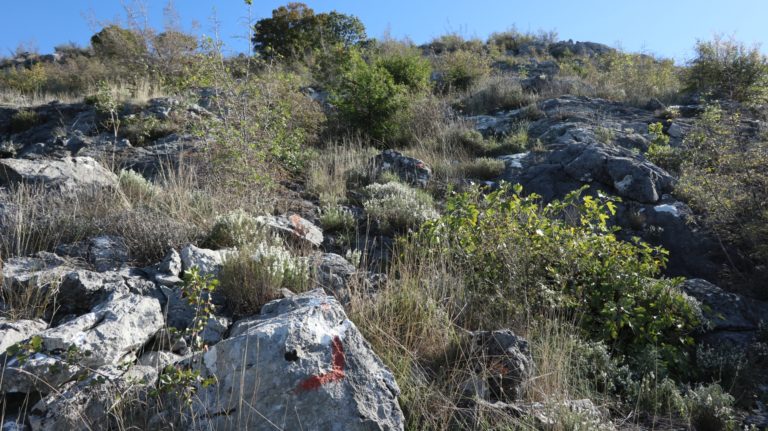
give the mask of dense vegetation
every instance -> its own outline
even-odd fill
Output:
[[[647,157],[677,176],[676,192],[693,207],[702,226],[716,234],[732,265],[723,271],[723,280],[759,296],[756,280],[765,279],[768,257],[768,149],[762,139],[746,139],[741,132],[740,115],[761,116],[768,91],[768,61],[757,51],[730,40],[698,41],[695,58],[684,68],[669,60],[611,50],[591,57],[557,49],[555,34],[496,33],[484,42],[449,34],[419,47],[408,41],[369,39],[359,18],[337,12],[317,13],[302,3],[290,3],[252,25],[253,56],[226,57],[218,40],[200,40],[175,28],[157,32],[138,27],[111,25],[94,34],[88,47],[57,46],[57,59],[2,66],[0,84],[4,101],[30,104],[49,98],[84,99],[98,111],[101,131],[140,146],[175,132],[198,136],[206,144],[203,155],[153,181],[123,170],[116,194],[81,197],[75,202],[24,187],[10,194],[26,212],[17,216],[14,234],[0,242],[0,259],[45,250],[104,231],[129,238],[132,255],[144,265],[160,259],[164,246],[194,242],[215,248],[238,247],[237,255],[225,264],[219,288],[236,315],[252,314],[284,288],[306,290],[311,274],[300,257],[309,253],[266,234],[253,217],[289,208],[299,199],[284,184],[299,184],[302,196],[319,205],[318,221],[335,237],[340,250],[389,276],[377,296],[355,291],[348,310],[377,352],[394,371],[403,392],[401,402],[411,429],[440,429],[471,426],[477,429],[528,429],[538,426],[514,415],[462,416],[462,377],[471,362],[464,349],[466,331],[511,328],[529,338],[538,370],[524,398],[554,406],[566,399],[589,398],[610,410],[611,415],[644,426],[686,426],[698,429],[735,429],[735,383],[696,372],[694,335],[701,325],[701,310],[678,288],[682,280],[664,276],[667,252],[637,239],[622,241],[612,222],[616,199],[582,190],[550,203],[509,183],[496,190],[465,186],[464,179],[492,180],[505,168],[494,156],[541,149],[541,143],[527,137],[529,122],[519,122],[507,136],[482,136],[462,117],[522,108],[531,123],[540,117],[539,101],[564,94],[600,97],[636,106],[704,100],[708,103],[681,144],[671,148],[667,127],[680,114],[668,109],[652,127]],[[375,148],[399,148],[430,163],[435,180],[423,191],[394,176],[372,173],[367,163]],[[198,100],[202,89],[208,90],[212,116],[162,122],[130,114],[152,94],[169,94],[183,100]],[[533,92],[522,90],[528,67],[549,62],[556,66],[558,75]],[[395,237],[391,259],[367,263],[370,237]],[[552,429],[596,429],[577,413],[560,411]],[[39,121],[34,110],[22,110],[12,118],[13,133],[29,130]],[[49,299],[15,298],[32,306],[25,315],[38,315]],[[362,207],[364,217],[353,216],[349,205]]]

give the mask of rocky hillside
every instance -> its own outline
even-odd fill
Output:
[[[268,50],[252,63],[211,51],[178,53],[192,69],[164,71],[163,97],[130,97],[104,79],[73,101],[0,105],[0,419],[2,430],[129,429],[284,429],[288,430],[515,429],[569,430],[594,429],[765,429],[768,425],[768,351],[765,231],[767,185],[764,108],[757,99],[725,97],[690,86],[696,65],[680,70],[663,60],[623,53],[596,43],[557,41],[544,36],[503,33],[483,42],[444,37],[417,48],[406,43],[369,41],[293,59],[294,46],[267,62]],[[95,35],[91,47],[52,57],[29,55],[2,63],[8,89],[37,67],[65,75],[76,59],[93,67],[110,58],[109,37],[140,43],[129,30],[110,27]],[[256,25],[255,47],[276,42],[265,35],[281,11]],[[130,61],[158,61],[138,45]],[[326,25],[320,17],[305,25]]]

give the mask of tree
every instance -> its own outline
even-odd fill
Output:
[[[91,37],[91,44],[97,56],[110,59],[119,58],[125,58],[131,56],[145,56],[149,50],[142,36],[133,31],[121,27],[116,25],[109,25]]]
[[[398,128],[397,115],[406,109],[408,101],[406,97],[407,87],[396,83],[391,74],[382,66],[376,63],[370,64],[364,60],[357,51],[353,50],[349,69],[342,77],[336,88],[332,92],[332,103],[337,107],[342,118],[351,126],[367,134],[376,139],[390,138],[397,135]]]
[[[757,47],[749,48],[734,40],[716,37],[711,41],[698,41],[696,48],[697,57],[691,62],[686,78],[687,90],[707,93],[716,98],[725,98],[737,101],[761,103],[768,100],[768,59],[760,53]]]
[[[356,17],[334,12],[317,14],[305,4],[293,2],[273,10],[271,18],[267,18],[257,21],[254,27],[254,35],[252,39],[255,52],[262,56],[270,58],[274,57],[295,58],[310,53],[315,48],[331,47],[340,44],[348,47],[357,44],[366,39],[365,28],[361,21]]]

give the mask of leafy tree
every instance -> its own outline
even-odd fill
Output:
[[[686,78],[687,90],[709,93],[716,98],[725,98],[742,102],[762,103],[768,100],[768,59],[760,53],[757,47],[748,48],[732,39],[724,39],[716,37],[711,41],[699,41],[696,46],[696,57],[691,63]]]
[[[337,107],[341,116],[350,126],[366,133],[375,139],[383,139],[395,135],[398,127],[397,114],[403,111],[407,105],[406,86],[397,84],[391,74],[381,64],[368,64],[357,51],[353,53],[349,69],[344,75],[332,93],[332,101]]]
[[[349,47],[366,39],[365,27],[358,18],[336,12],[315,14],[313,9],[302,3],[292,2],[273,10],[272,17],[259,20],[254,27],[253,46],[257,54],[266,57],[277,57],[294,58],[309,53],[316,47],[329,47],[339,44]]]
[[[116,25],[109,25],[91,37],[91,44],[97,56],[108,59],[121,58],[132,56],[145,56],[148,51],[147,45],[142,37],[135,32]]]

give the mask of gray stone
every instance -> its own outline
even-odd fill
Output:
[[[114,272],[101,273],[80,269],[68,273],[62,280],[57,290],[57,302],[59,306],[59,313],[66,314],[80,314],[88,312],[97,305],[103,302],[113,293],[126,294],[130,290],[121,274]]]
[[[235,323],[229,338],[211,347],[208,352],[194,356],[189,362],[198,367],[204,377],[217,376],[217,384],[199,390],[191,410],[196,412],[199,421],[189,425],[191,429],[239,430],[244,429],[393,430],[403,430],[403,416],[397,401],[399,390],[392,375],[375,355],[353,323],[349,321],[338,302],[319,289],[301,295],[271,302],[262,307],[262,315]]]
[[[357,268],[344,258],[334,253],[325,253],[311,260],[315,276],[315,281],[329,294],[334,296],[343,303],[349,302],[349,289],[347,284],[351,276],[357,273]]]
[[[174,276],[179,276],[182,271],[182,261],[181,256],[175,249],[171,249],[165,256],[161,263],[159,264],[158,269],[160,272]]]
[[[190,244],[182,249],[181,254],[182,267],[183,271],[187,271],[194,267],[198,268],[201,275],[211,275],[216,277],[222,266],[225,259],[231,252],[227,250],[218,250],[202,249]]]
[[[101,188],[108,187],[117,188],[117,176],[90,157],[67,157],[59,160],[0,159],[0,185],[24,183],[42,184],[49,187],[54,187],[66,192],[73,192],[95,187]]]
[[[691,279],[686,281],[681,285],[684,292],[704,305],[703,310],[704,316],[709,323],[709,331],[757,331],[762,320],[768,319],[768,303],[748,298],[738,294],[726,291],[719,287],[703,279]]]
[[[77,429],[112,429],[114,425],[114,406],[120,403],[120,420],[123,427],[134,429],[141,429],[146,421],[148,409],[144,400],[147,388],[157,380],[158,370],[152,367],[138,365],[132,367],[124,373],[115,367],[103,367],[85,379],[69,386],[59,393],[53,393],[44,397],[32,407],[28,417],[33,431],[67,431]]]
[[[260,216],[255,219],[265,225],[274,232],[316,247],[323,243],[323,231],[311,222],[296,214],[291,215],[271,216]]]
[[[429,166],[421,160],[406,156],[394,150],[386,150],[371,159],[369,163],[376,177],[383,172],[391,172],[395,174],[404,181],[416,186],[422,187],[426,187],[432,175],[432,172]]]
[[[43,331],[47,328],[47,324],[40,320],[23,320],[11,321],[0,317],[0,356],[4,353],[9,346],[27,339],[36,334]]]
[[[482,389],[476,395],[488,401],[499,401],[508,402],[517,400],[522,398],[524,384],[534,375],[534,364],[527,340],[514,334],[511,330],[500,330],[496,331],[479,331],[471,334],[473,356],[479,363],[475,365],[475,372],[485,377],[482,381],[475,381],[472,387]]]
[[[672,123],[667,130],[667,133],[671,138],[676,139],[681,139],[683,136],[683,130],[681,126],[677,123]]]
[[[2,267],[2,278],[5,288],[19,288],[35,286],[39,288],[47,288],[53,285],[54,287],[59,284],[64,276],[71,268],[64,259],[52,253],[40,252],[34,257],[18,257],[10,258],[4,261]]]
[[[123,238],[114,236],[104,235],[89,239],[88,256],[89,263],[99,272],[109,271],[118,269],[124,265],[129,259],[129,250]]]
[[[40,352],[34,353],[27,361],[22,361],[17,358],[10,358],[4,367],[4,378],[0,383],[0,391],[28,393],[34,391],[49,393],[72,379],[85,368],[94,369],[107,365],[117,365],[126,360],[131,360],[131,355],[151,339],[165,325],[159,302],[155,299],[132,294],[121,295],[113,295],[105,302],[95,307],[93,311],[61,325],[41,332],[42,346]],[[66,359],[68,353],[75,351],[77,361],[71,362]]]

